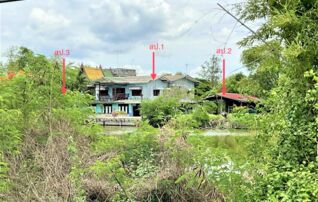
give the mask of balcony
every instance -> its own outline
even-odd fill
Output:
[[[112,96],[113,97],[106,95],[108,96],[100,95],[99,97],[99,101],[104,102],[109,102],[121,100],[128,100],[129,98],[129,94],[125,93],[119,93]]]
[[[125,93],[120,93],[113,95],[113,101],[122,100],[127,100],[129,98],[129,94]]]

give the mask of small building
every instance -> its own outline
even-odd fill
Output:
[[[243,94],[233,93],[229,93],[221,94],[223,93],[219,93],[205,98],[205,100],[220,102],[224,103],[223,104],[222,109],[220,109],[220,111],[227,112],[231,112],[234,106],[244,106],[253,109],[255,109],[256,105],[260,100],[260,99],[254,96],[242,95]]]
[[[140,116],[140,112],[139,110],[142,99],[153,99],[160,95],[164,89],[175,87],[179,87],[185,89],[189,91],[193,91],[196,81],[196,80],[191,77],[187,75],[179,74],[173,75],[169,74],[165,74],[160,76],[154,80],[149,76],[137,76],[115,77],[105,77],[101,79],[93,81],[91,85],[95,90],[94,97],[95,95],[95,100],[93,104],[96,110],[96,113],[111,114],[116,111],[116,112],[120,111],[130,116]]]

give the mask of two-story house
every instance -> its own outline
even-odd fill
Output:
[[[115,111],[120,111],[124,112],[130,116],[140,116],[139,107],[140,109],[140,104],[143,99],[153,99],[158,96],[159,96],[162,91],[167,88],[176,87],[187,89],[189,91],[193,91],[196,80],[189,76],[179,73],[173,75],[169,74],[165,74],[160,76],[154,80],[149,76],[137,76],[115,77],[106,77],[94,81],[92,86],[95,90],[95,98],[94,105],[96,108],[96,113],[111,114]]]

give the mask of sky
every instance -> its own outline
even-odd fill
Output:
[[[43,54],[49,57],[53,56],[54,50],[70,50],[71,55],[66,58],[68,62],[73,62],[78,65],[82,63],[86,65],[97,66],[102,65],[103,68],[110,68],[122,67],[136,69],[139,75],[146,75],[151,73],[152,55],[149,49],[149,44],[163,44],[164,49],[156,52],[156,73],[169,73],[182,72],[198,77],[202,64],[215,54],[217,49],[226,47],[232,49],[231,54],[225,55],[227,76],[237,72],[236,69],[246,72],[240,61],[242,51],[236,43],[251,33],[218,7],[218,2],[228,9],[232,9],[232,4],[245,2],[242,0],[113,0],[27,0],[9,3],[0,4],[0,47],[1,61],[6,61],[7,52],[12,47],[24,46],[39,54]],[[248,24],[254,30],[258,27],[258,23]]]

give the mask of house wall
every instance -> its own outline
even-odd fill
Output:
[[[139,83],[134,84],[122,85],[114,85],[107,87],[109,88],[108,92],[110,97],[114,96],[112,94],[113,88],[125,88],[125,93],[129,94],[129,99],[139,99],[142,97],[138,96],[132,96],[132,90],[131,90],[128,88],[135,87],[141,87],[143,96],[143,99],[150,99],[154,98],[153,94],[153,90],[158,89],[162,90],[168,87],[168,84],[159,80],[156,80],[152,81],[148,82],[150,83],[145,83],[137,84]],[[95,92],[96,98],[98,100],[99,88],[97,84],[95,88],[96,94]]]
[[[191,81],[187,79],[183,78],[184,79],[175,80],[177,81],[172,82],[172,86],[176,86],[185,88],[189,90],[195,89],[194,88],[194,82]]]
[[[104,113],[104,108],[102,104],[96,104],[96,108],[94,109],[96,109],[96,113]]]
[[[112,92],[114,88],[125,88],[125,93],[129,95],[129,99],[133,99],[140,100],[142,96],[132,96],[132,90],[128,89],[130,88],[135,87],[139,87],[142,89],[143,99],[153,99],[157,96],[153,96],[153,90],[157,89],[158,90],[162,91],[167,88],[170,87],[168,82],[164,82],[158,79],[159,80],[154,80],[147,83],[139,83],[123,85],[110,85],[106,87],[107,89],[108,87],[108,93],[110,97],[113,97],[113,92]],[[177,86],[185,88],[189,90],[191,90],[195,87],[193,82],[186,79],[181,79],[172,83],[172,86]],[[98,100],[99,98],[99,89],[104,90],[105,88],[104,86],[99,87],[98,83],[95,87],[95,99]],[[104,108],[103,104],[97,104],[96,107],[96,113],[104,113]],[[112,111],[118,111],[119,107],[117,103],[113,103],[112,106]],[[133,114],[133,107],[130,103],[129,106],[129,115],[132,116]]]
[[[158,89],[162,90],[168,87],[168,84],[160,80],[155,80],[153,81],[148,82],[150,83],[144,84],[142,85],[143,91],[143,98],[146,99],[152,99],[156,96],[153,96],[153,90]]]

